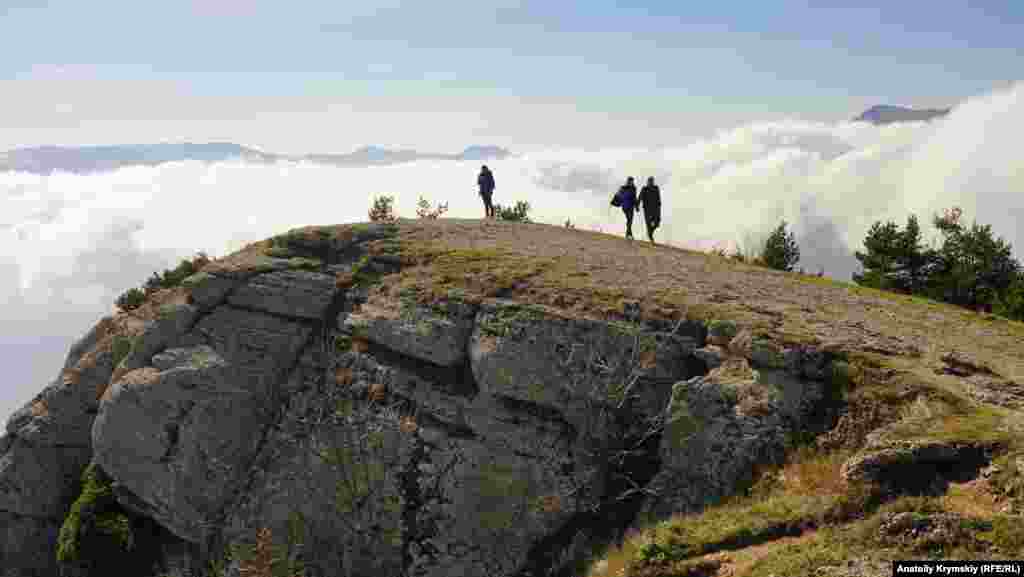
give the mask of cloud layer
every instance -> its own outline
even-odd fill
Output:
[[[607,202],[625,176],[655,177],[663,189],[663,225],[658,240],[696,248],[755,246],[782,218],[791,223],[801,245],[803,267],[845,280],[857,269],[852,254],[873,221],[893,219],[902,224],[911,212],[928,222],[931,215],[955,204],[1011,242],[1019,258],[1024,242],[1024,230],[1015,225],[1024,218],[1024,161],[1017,142],[1024,127],[1024,85],[964,101],[948,117],[932,123],[884,126],[784,121],[743,126],[678,149],[542,150],[491,163],[497,182],[496,203],[530,202],[535,220],[559,225],[569,218],[579,227],[622,233],[623,216]],[[295,226],[364,221],[375,194],[394,194],[399,215],[413,217],[418,196],[449,203],[448,216],[476,218],[484,211],[475,190],[477,162],[427,161],[380,167],[334,167],[307,163],[249,164],[232,161],[219,163],[181,162],[92,175],[0,173],[0,359],[5,367],[0,396],[0,414],[6,416],[54,378],[73,339],[110,310],[116,295],[199,250],[218,256]]]

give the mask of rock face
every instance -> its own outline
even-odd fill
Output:
[[[0,449],[0,565],[19,575],[56,575],[55,535],[75,495],[82,470],[91,460],[108,476],[121,507],[158,523],[181,541],[160,544],[154,572],[184,577],[227,549],[246,550],[265,527],[287,558],[304,563],[308,575],[354,574],[444,576],[567,574],[592,549],[628,527],[641,511],[659,515],[695,507],[733,491],[755,463],[780,457],[786,432],[821,415],[830,358],[811,350],[780,351],[753,370],[745,359],[707,346],[707,328],[695,322],[670,327],[569,318],[556,311],[499,299],[473,303],[454,298],[424,304],[370,295],[367,286],[336,283],[332,273],[350,271],[367,253],[366,242],[387,238],[386,230],[373,228],[352,238],[293,243],[288,250],[322,259],[321,272],[290,270],[285,259],[263,259],[257,267],[214,267],[188,279],[187,298],[170,301],[146,324],[94,330],[71,350],[64,375],[10,419]],[[371,256],[363,265],[393,271],[395,258]],[[225,575],[241,575],[241,560],[227,562]],[[117,341],[129,335],[132,346],[118,353]],[[735,329],[713,333],[724,344]]]
[[[90,427],[98,406],[96,392],[110,379],[114,362],[111,335],[113,320],[106,317],[72,347],[60,376],[21,409],[15,412],[7,421],[6,434],[0,437],[0,525],[3,537],[0,541],[0,567],[4,575],[44,576],[56,574],[55,545],[63,518],[75,496],[79,477],[91,458]]]
[[[831,415],[813,415],[827,408],[827,383],[802,378],[805,358],[810,363],[814,353],[794,349],[791,354],[795,361],[787,370],[752,370],[745,358],[731,358],[707,375],[675,384],[666,409],[668,424],[660,442],[661,468],[649,485],[654,495],[644,505],[644,511],[657,517],[694,510],[732,493],[739,484],[750,480],[754,465],[780,461],[784,455],[786,434],[811,423],[830,422]]]

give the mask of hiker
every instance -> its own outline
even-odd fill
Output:
[[[633,217],[637,204],[637,193],[634,181],[634,177],[630,176],[624,185],[620,188],[611,201],[612,206],[617,206],[622,208],[626,218],[626,239],[633,239],[632,228]]]
[[[649,177],[646,184],[641,190],[639,194],[639,203],[642,205],[647,232],[650,242],[654,244],[653,235],[654,231],[660,226],[661,204],[660,193],[660,189],[654,182],[654,177]]]
[[[483,200],[485,208],[485,218],[494,218],[494,208],[492,202],[492,195],[495,188],[495,183],[493,175],[487,166],[483,165],[480,173],[478,177],[479,193]]]

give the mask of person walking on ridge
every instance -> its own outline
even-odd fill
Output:
[[[625,184],[620,188],[611,201],[612,206],[616,206],[621,207],[626,218],[626,239],[633,239],[632,228],[632,224],[635,210],[637,206],[637,191],[634,181],[634,177],[630,176]]]
[[[660,225],[661,206],[660,189],[654,182],[654,177],[649,177],[646,184],[641,190],[639,194],[639,203],[642,205],[647,232],[650,242],[654,245],[653,233]]]
[[[492,199],[493,192],[495,188],[495,183],[493,175],[487,166],[483,165],[480,173],[478,177],[479,193],[484,202],[485,210],[485,218],[493,219],[495,215]]]

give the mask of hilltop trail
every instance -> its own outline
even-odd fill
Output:
[[[863,288],[797,273],[786,273],[729,261],[714,255],[640,241],[630,241],[607,234],[542,225],[453,219],[433,221],[403,221],[400,236],[404,247],[433,243],[448,249],[500,250],[523,257],[553,263],[547,273],[524,279],[513,291],[518,298],[585,314],[609,314],[590,299],[576,297],[596,291],[639,302],[647,315],[659,316],[680,305],[701,317],[714,309],[715,315],[772,335],[782,343],[813,343],[836,348],[917,359],[908,366],[942,369],[942,356],[951,351],[964,353],[1010,381],[1024,382],[1024,325],[938,303]]]

